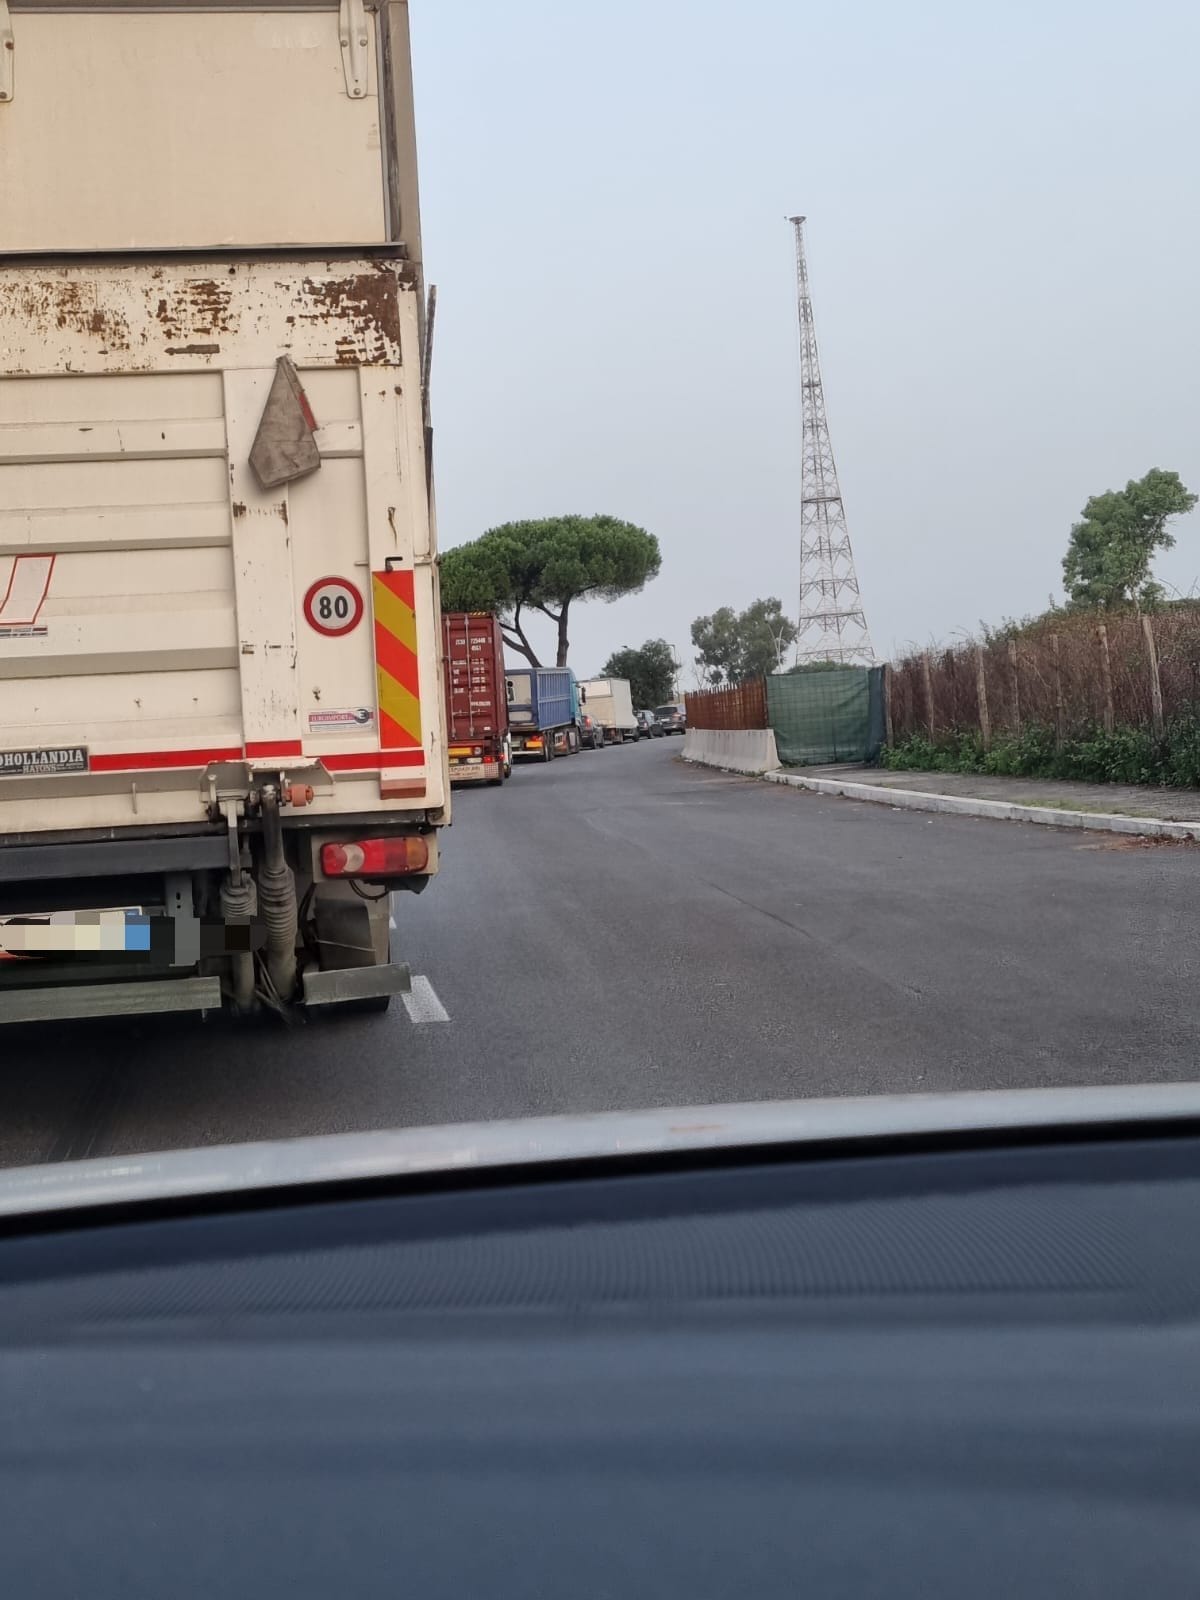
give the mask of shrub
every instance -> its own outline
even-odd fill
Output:
[[[888,768],[1073,780],[1083,782],[1200,787],[1200,722],[1190,717],[1172,720],[1160,742],[1148,730],[1118,727],[1111,735],[1096,727],[1056,747],[1052,729],[1035,725],[1024,727],[1019,735],[999,735],[985,753],[978,733],[961,731],[934,742],[918,734],[900,740],[883,752],[882,763]]]

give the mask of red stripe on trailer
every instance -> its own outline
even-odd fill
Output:
[[[107,755],[91,754],[88,769],[95,773],[139,770],[202,767],[216,761],[227,762],[243,760],[243,751],[240,746],[226,748],[131,752]]]
[[[357,754],[324,755],[313,758],[319,760],[331,771],[377,771],[383,768],[422,766],[425,761],[425,751],[420,747],[399,750],[391,749],[380,752],[366,752]]]
[[[90,755],[89,770],[95,773],[203,767],[213,762],[232,762],[269,755],[299,756],[302,752],[298,742],[281,741],[278,746],[248,745],[245,751],[239,747],[166,751],[150,751]],[[418,747],[403,749],[392,748],[355,754],[313,755],[312,760],[322,762],[330,771],[377,770],[384,767],[423,765],[425,758],[424,750]]]
[[[286,756],[300,756],[304,753],[301,740],[247,742],[245,749],[246,757],[252,759]]]

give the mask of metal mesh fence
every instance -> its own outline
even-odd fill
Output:
[[[767,681],[767,705],[780,759],[785,765],[814,765],[875,759],[883,741],[882,668],[843,667],[770,677]]]

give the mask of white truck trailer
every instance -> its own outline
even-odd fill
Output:
[[[390,892],[423,890],[438,867],[438,834],[450,815],[427,409],[428,357],[405,0],[215,0],[210,4],[0,0],[0,1021],[210,1009],[385,1008],[407,977],[389,947]]]
[[[598,721],[604,732],[605,742],[611,744],[638,739],[638,726],[633,705],[629,680],[614,678],[599,678],[582,681],[580,685],[582,703],[585,710]]]

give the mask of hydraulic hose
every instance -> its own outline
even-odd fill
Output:
[[[295,878],[285,859],[278,791],[271,785],[262,790],[261,807],[263,854],[257,877],[259,910],[266,930],[266,963],[271,982],[280,1000],[289,1001],[295,991],[297,974],[296,945],[298,926],[298,910]]]
[[[222,917],[228,924],[249,923],[254,917],[258,906],[254,882],[247,873],[242,873],[238,884],[228,878],[221,884],[219,897]],[[235,1008],[240,1013],[247,1013],[255,1008],[255,980],[254,957],[249,948],[231,955],[231,978]]]

